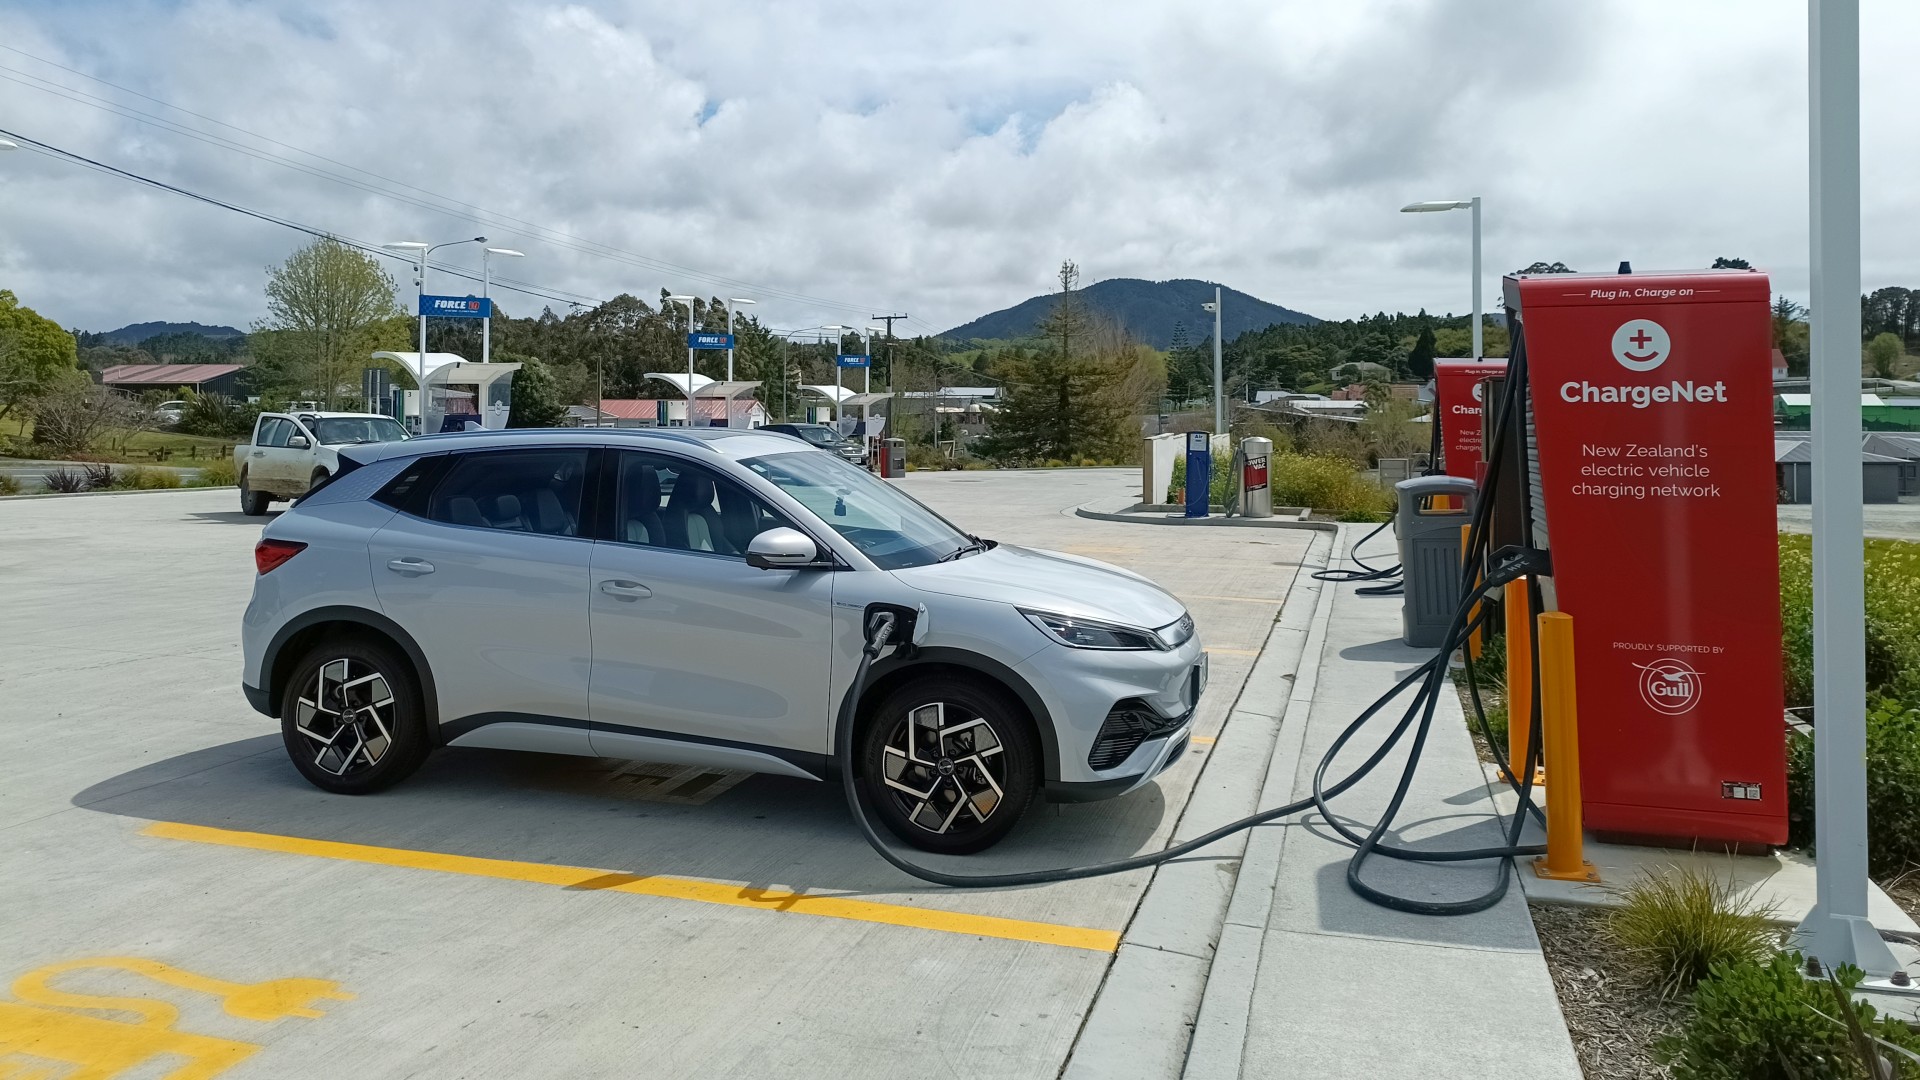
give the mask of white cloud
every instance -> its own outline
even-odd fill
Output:
[[[247,206],[369,241],[479,234],[528,252],[507,274],[590,297],[677,289],[759,297],[767,320],[791,327],[897,309],[915,313],[915,329],[943,328],[1043,290],[1060,258],[1076,258],[1087,276],[1207,277],[1312,313],[1338,318],[1378,309],[1465,310],[1466,215],[1399,216],[1412,198],[1484,195],[1488,277],[1539,258],[1584,268],[1701,266],[1717,255],[1742,255],[1774,271],[1783,292],[1806,290],[1805,11],[1798,1],[1550,3],[1449,0],[1331,4],[1223,0],[1200,9],[1114,0],[942,5],[859,2],[579,5],[190,0],[184,3],[11,5],[0,13],[0,42],[338,162],[590,241],[754,285],[730,285],[597,256],[496,216],[486,225],[339,184],[8,81],[0,83],[0,127]],[[24,152],[0,157],[0,284],[64,324],[101,329],[151,317],[245,324],[260,313],[262,270],[301,241],[279,228]],[[1914,204],[1920,160],[1910,129],[1903,41],[1920,40],[1920,10],[1899,0],[1866,0],[1863,46],[1866,282],[1920,284]],[[346,170],[1,50],[0,78],[34,76],[322,171]],[[365,184],[431,203],[422,193],[360,175]],[[538,306],[506,292],[508,311]]]

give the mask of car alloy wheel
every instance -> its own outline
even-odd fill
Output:
[[[308,687],[295,703],[294,729],[306,740],[314,768],[336,777],[344,777],[376,767],[393,748],[397,703],[386,676],[363,661],[340,656],[322,663]]]
[[[859,760],[865,800],[881,823],[902,840],[924,850],[948,854],[966,854],[987,849],[1014,829],[1039,787],[1040,757],[1030,720],[1016,700],[985,681],[939,673],[899,685],[873,708],[862,733]]]
[[[1005,800],[1006,764],[1005,743],[987,720],[955,703],[938,701],[917,707],[898,723],[883,750],[883,780],[896,809],[913,825],[937,836],[951,833],[957,824],[963,828],[986,825]]]

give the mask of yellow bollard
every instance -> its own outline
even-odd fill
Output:
[[[1593,865],[1584,860],[1575,685],[1573,619],[1563,612],[1543,612],[1538,618],[1544,759],[1550,780],[1546,787],[1548,854],[1533,861],[1536,876],[1549,879],[1598,882],[1600,878]]]
[[[1481,628],[1475,628],[1469,633],[1464,650],[1468,659],[1476,660],[1481,656],[1483,649],[1483,636]],[[1471,525],[1460,526],[1461,543],[1461,558],[1463,567],[1468,557],[1468,543],[1471,530]],[[1480,615],[1480,604],[1476,602],[1468,614],[1469,623]],[[1480,580],[1477,576],[1475,582],[1476,587]]]
[[[1503,602],[1506,650],[1506,694],[1508,710],[1508,726],[1507,769],[1510,776],[1521,779],[1529,757],[1532,696],[1532,630],[1529,608],[1527,580],[1520,579],[1508,583],[1504,588]],[[1533,784],[1543,783],[1544,770],[1536,770]]]

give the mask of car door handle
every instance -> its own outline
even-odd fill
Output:
[[[250,456],[258,458],[266,456],[263,450],[254,450]]]
[[[435,569],[434,565],[425,560],[413,557],[401,557],[390,560],[387,565],[390,570],[403,574],[414,575],[422,575],[432,573]]]
[[[632,601],[651,596],[651,589],[637,582],[626,580],[608,580],[600,583],[600,591],[622,601]]]

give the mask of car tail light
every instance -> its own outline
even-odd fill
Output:
[[[269,573],[306,548],[307,543],[275,539],[263,539],[256,544],[254,551],[257,571],[260,576]]]

